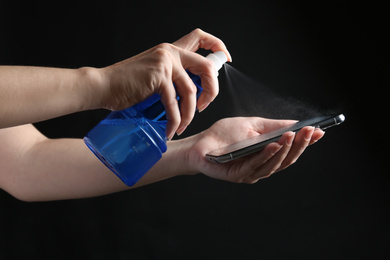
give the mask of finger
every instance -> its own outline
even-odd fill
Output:
[[[276,153],[284,146],[277,143],[272,143],[268,145],[262,150],[263,151],[257,153],[249,162],[249,164],[253,163],[252,166],[249,166],[253,169],[257,169],[262,166],[276,154]]]
[[[264,177],[260,171],[261,167],[265,165],[283,146],[277,143],[272,143],[268,145],[262,150],[263,151],[257,153],[244,163],[243,165],[246,166],[242,171],[248,173],[246,177],[243,178],[243,182],[252,184],[258,181],[261,178],[258,176]]]
[[[177,131],[177,135],[181,135],[193,119],[195,113],[197,101],[196,102],[197,89],[196,87],[186,72],[182,68],[175,72],[175,78],[173,78],[176,88],[177,92],[180,97],[180,111],[181,121]]]
[[[281,149],[264,164],[259,166],[254,172],[251,177],[251,179],[256,181],[260,179],[268,177],[278,170],[280,167],[282,163],[288,154],[291,148],[295,135],[295,133],[291,132],[286,132],[281,138],[278,143],[282,146]]]
[[[165,133],[169,141],[170,140],[172,139],[180,124],[181,120],[181,118],[178,103],[176,96],[176,92],[172,82],[169,80],[164,80],[166,81],[162,83],[160,90],[161,88],[161,93],[159,93],[161,96],[161,100],[164,106],[166,112],[167,122],[166,131]]]
[[[281,165],[279,170],[280,170],[284,169],[293,164],[297,161],[299,157],[304,151],[308,146],[312,138],[315,128],[310,126],[301,129],[297,134],[289,153]]]
[[[199,111],[202,111],[215,99],[219,92],[219,87],[216,70],[213,62],[198,54],[189,51],[185,51],[181,50],[180,53],[180,57],[183,68],[188,69],[192,73],[196,75],[200,76],[203,90],[201,94],[198,99],[197,106]]]
[[[266,173],[266,177],[270,176],[271,175],[278,170],[287,156],[291,149],[293,142],[295,138],[295,133],[293,132],[288,132],[284,134],[283,135],[279,141],[279,144],[283,145],[282,149],[265,165],[264,170]]]
[[[201,112],[205,110],[209,105],[217,96],[219,92],[219,83],[216,76],[209,76],[204,74],[201,78],[201,82],[203,90],[198,99],[197,105],[199,112]]]
[[[318,128],[316,128],[314,132],[310,142],[309,145],[311,145],[315,143],[321,139],[325,134],[326,133],[322,130]]]
[[[216,51],[223,51],[227,56],[229,61],[232,61],[232,58],[225,45],[220,39],[210,34],[205,32],[200,29],[195,29],[190,33],[184,36],[178,40],[173,43],[175,45],[181,48],[194,52],[201,48],[215,52]]]

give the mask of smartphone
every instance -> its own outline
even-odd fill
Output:
[[[323,130],[333,126],[341,124],[345,120],[345,116],[341,114],[336,115],[320,116],[300,121],[291,125],[266,133],[241,141],[213,151],[207,154],[206,155],[206,159],[212,162],[221,163],[225,163],[262,150],[269,144],[273,142],[277,142],[284,133],[290,131],[297,132],[301,129],[306,126],[312,126]]]

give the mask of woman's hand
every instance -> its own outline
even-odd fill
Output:
[[[283,135],[277,143],[271,143],[263,150],[259,152],[224,164],[220,164],[209,162],[204,158],[206,154],[214,150],[245,139],[277,129],[295,122],[291,120],[275,120],[253,117],[249,118],[229,118],[221,120],[216,123],[209,129],[193,137],[193,145],[188,151],[187,156],[190,168],[192,172],[200,172],[210,177],[233,182],[254,183],[263,178],[268,177],[275,172],[284,169],[294,163],[304,151],[308,145],[312,144],[319,140],[325,134],[322,130],[311,127],[305,127],[296,135],[292,132],[288,132]]]
[[[165,43],[161,44],[133,57],[102,69],[103,75],[102,79],[104,92],[101,97],[101,106],[111,110],[121,110],[140,102],[155,93],[160,94],[162,102],[165,108],[168,121],[166,132],[167,137],[171,139],[176,131],[180,135],[190,123],[192,121],[196,108],[200,111],[204,110],[208,105],[217,95],[219,90],[216,72],[213,62],[194,52],[201,48],[214,51],[221,51],[225,52],[229,60],[231,60],[230,54],[221,40],[199,29],[197,29],[172,44]],[[197,101],[196,96],[197,89],[186,72],[187,69],[196,75],[201,76],[202,86],[204,90]],[[181,98],[180,111],[176,97],[176,91]],[[177,89],[174,89],[173,82]]]
[[[213,62],[194,52],[200,48],[216,51],[223,51],[231,61],[229,53],[221,40],[203,31],[197,29],[172,44],[163,43],[131,58],[107,67],[99,69],[88,67],[84,67],[77,69],[68,69],[24,66],[0,66],[0,91],[1,95],[0,110],[0,128],[3,128],[37,122],[81,111],[102,108],[113,110],[119,110],[127,108],[144,100],[155,93],[160,93],[162,102],[165,107],[168,120],[166,131],[167,137],[172,138],[175,132],[181,134],[192,120],[196,107],[202,112],[214,99],[218,93],[218,82]],[[196,88],[186,72],[186,68],[194,74],[201,76],[202,86],[204,90],[197,101],[196,96]],[[180,111],[176,97],[176,90],[181,99]]]
[[[124,190],[129,188],[95,157],[81,139],[48,139],[30,124],[21,126],[0,129],[0,188],[8,192],[17,198],[27,201],[34,201],[68,199],[98,196]],[[254,118],[228,118],[219,121],[207,130],[199,134],[180,140],[168,142],[168,150],[160,161],[131,188],[134,188],[184,174],[193,174],[201,172],[213,178],[235,182],[253,183],[265,177],[292,164],[308,146],[321,138],[324,133],[320,130],[306,127],[299,132],[296,137],[291,133],[286,133],[278,142],[268,145],[263,151],[223,164],[212,163],[205,159],[205,154],[215,149],[276,129],[294,122],[290,120],[274,120],[252,117]]]

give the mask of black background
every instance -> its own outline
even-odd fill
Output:
[[[132,56],[162,42],[172,42],[198,27],[219,37],[225,42],[233,57],[232,66],[274,90],[281,95],[301,100],[323,110],[336,110],[344,113],[348,120],[342,125],[328,131],[323,140],[308,149],[295,165],[254,185],[236,184],[213,180],[202,175],[175,178],[129,191],[96,198],[68,201],[37,203],[20,202],[4,192],[0,191],[0,259],[278,259],[388,259],[390,255],[389,193],[388,146],[388,89],[390,81],[390,68],[387,36],[389,32],[388,11],[382,2],[309,1],[305,3],[293,1],[211,1],[207,3],[183,1],[94,1],[87,4],[81,1],[25,1],[0,1],[0,65],[31,65],[76,68],[83,66],[102,67]],[[83,137],[107,112],[102,110],[84,112],[36,124],[38,128],[50,137]],[[220,76],[221,94],[208,110],[198,115],[185,134],[190,135],[208,127],[219,118],[230,116],[234,109],[228,105],[232,98],[224,90],[224,72]],[[289,113],[275,116],[300,117]]]

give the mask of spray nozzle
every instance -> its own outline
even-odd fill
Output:
[[[210,54],[206,56],[206,58],[214,62],[215,67],[218,74],[218,71],[222,68],[223,64],[227,62],[228,59],[226,55],[223,51],[216,51],[218,52],[210,53]]]

